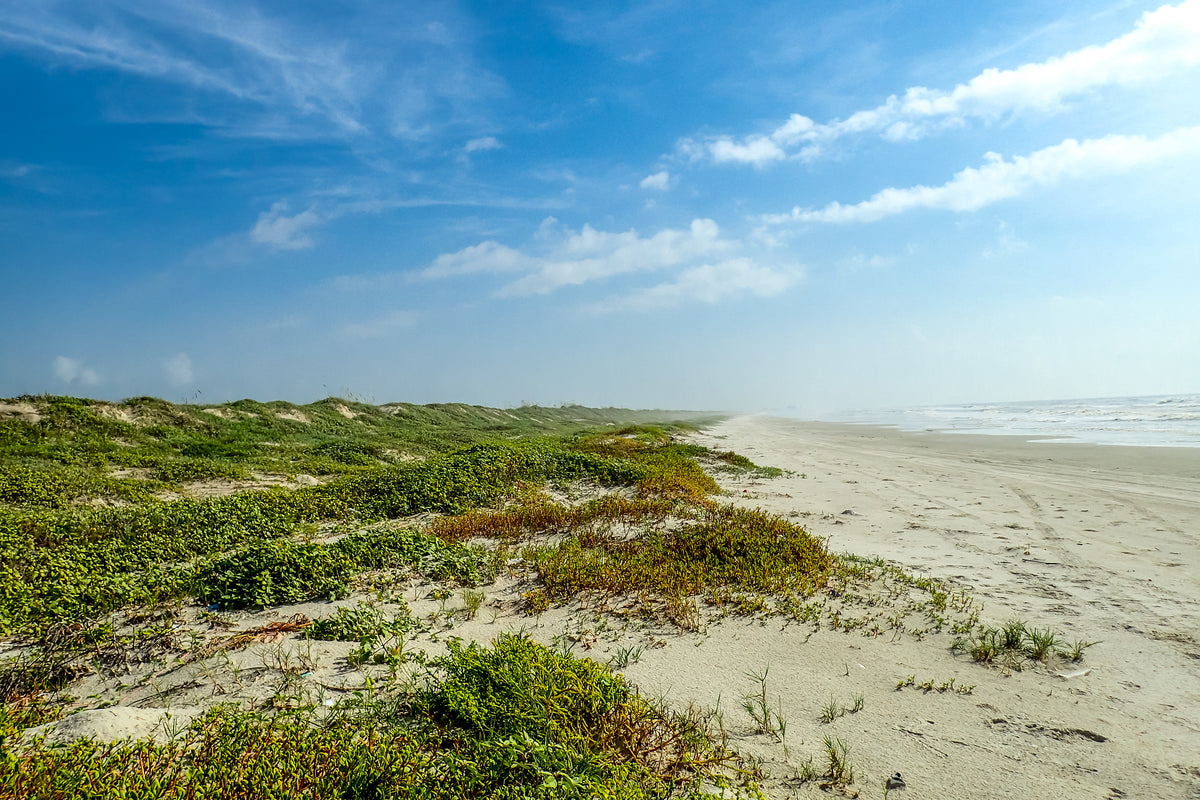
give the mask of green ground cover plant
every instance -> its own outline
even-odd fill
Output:
[[[428,511],[450,514],[497,502],[526,485],[587,479],[607,485],[641,485],[655,476],[653,464],[574,450],[569,443],[541,438],[528,440],[477,444],[422,461],[344,476],[323,485],[293,490],[276,489],[194,500],[158,501],[118,508],[40,508],[0,507],[0,632],[11,631],[29,623],[101,613],[129,604],[150,603],[185,596],[198,587],[182,563],[239,549],[258,558],[293,564],[322,562],[306,573],[320,584],[319,596],[344,581],[356,567],[337,558],[354,540],[337,550],[273,542],[295,533],[300,525],[326,520],[390,519]],[[293,592],[275,587],[254,589],[265,604],[295,597]],[[682,467],[664,482],[671,487],[681,485]],[[209,584],[220,569],[204,571],[198,586]],[[231,598],[230,602],[249,604],[260,602],[248,597]],[[358,567],[380,567],[371,563],[360,553]],[[304,579],[299,573],[285,583],[295,584]]]
[[[84,740],[65,748],[5,745],[0,755],[0,798],[73,800],[77,798],[362,798],[656,798],[695,785],[695,780],[729,761],[729,755],[715,746],[702,717],[672,713],[647,701],[618,677],[591,661],[558,654],[521,636],[503,636],[491,647],[452,645],[448,655],[430,664],[427,686],[349,704],[318,724],[293,714],[271,715],[215,708],[171,742],[106,745]]]
[[[192,591],[201,601],[229,608],[264,607],[313,599],[339,599],[348,595],[350,579],[355,575],[368,570],[392,567],[408,567],[427,578],[461,582],[470,586],[493,578],[492,553],[481,548],[471,548],[405,529],[385,529],[378,531],[356,531],[331,544],[298,542],[285,538],[253,543],[247,547],[203,561],[195,575]]]

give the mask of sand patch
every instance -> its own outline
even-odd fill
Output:
[[[15,417],[26,423],[35,424],[40,421],[41,416],[36,407],[29,403],[23,402],[15,403],[0,403],[0,419]]]
[[[189,482],[180,486],[180,492],[164,492],[157,495],[158,499],[170,501],[186,498],[196,499],[228,496],[244,492],[265,490],[275,488],[295,489],[320,485],[322,481],[317,477],[303,473],[293,476],[262,473],[253,473],[253,479],[248,481],[238,481],[222,478],[200,481]]]
[[[234,414],[232,410],[220,408],[205,408],[200,410],[204,413],[210,414],[227,420],[234,419]]]
[[[184,729],[201,710],[196,707],[173,708],[169,710],[160,708],[137,708],[125,706],[115,706],[107,708],[81,711],[54,722],[28,729],[23,736],[27,742],[44,735],[48,745],[62,745],[78,739],[92,739],[98,742],[108,743],[132,739],[151,739],[158,742],[168,741],[172,732]]]
[[[302,412],[298,410],[289,410],[285,411],[276,411],[275,414],[277,418],[308,424],[309,420],[308,417]]]
[[[382,451],[382,455],[394,461],[403,463],[423,461],[427,459],[422,456],[407,452],[388,448]]]
[[[137,420],[134,414],[128,409],[110,404],[97,404],[91,408],[99,415],[110,419],[114,419],[131,425],[137,424]]]
[[[349,408],[343,404],[334,404],[333,409],[347,419],[355,419],[358,415]]]

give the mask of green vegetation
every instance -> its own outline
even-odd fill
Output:
[[[781,474],[738,455],[685,444],[652,412],[530,407],[508,411],[464,406],[375,406],[332,398],[305,406],[244,401],[206,409],[139,397],[119,405],[59,397],[20,398],[24,415],[0,417],[0,634],[22,637],[18,655],[0,663],[0,798],[12,797],[619,798],[663,797],[698,791],[698,782],[753,778],[726,749],[720,714],[675,711],[641,696],[613,672],[636,662],[649,645],[626,642],[603,664],[575,656],[567,632],[551,650],[522,635],[500,635],[491,646],[460,642],[448,633],[460,621],[521,595],[526,614],[579,602],[613,631],[666,622],[691,632],[724,615],[772,616],[869,636],[955,632],[968,650],[991,646],[1042,659],[1064,647],[1054,632],[984,628],[969,596],[881,561],[830,555],[822,542],[783,518],[721,503],[714,473],[767,478]],[[269,696],[214,706],[168,743],[28,745],[17,742],[22,729],[56,718],[87,673],[101,674],[116,687],[108,697],[165,704],[196,675],[223,670],[233,684],[279,680]],[[766,668],[740,700],[758,730],[788,747],[782,705],[768,699]],[[355,596],[356,604],[216,633],[242,616],[227,612]],[[823,772],[807,761],[807,778],[844,786],[855,780],[845,742],[827,736]],[[316,664],[322,657],[362,683],[327,685]],[[410,590],[441,605],[417,620],[399,595]],[[849,708],[832,696],[821,713],[826,723],[864,707],[860,694]],[[252,643],[270,644],[258,667],[229,656]],[[513,595],[486,586],[502,574],[519,586]]]
[[[726,506],[702,508],[696,521],[630,541],[597,535],[592,531],[573,535],[560,545],[533,549],[528,552],[549,597],[561,600],[582,592],[601,592],[612,596],[649,591],[667,602],[670,616],[692,596],[705,594],[714,603],[720,602],[730,588],[772,593],[795,591],[808,593],[823,585],[834,563],[820,542],[795,525],[763,513]]]
[[[618,678],[590,661],[559,655],[522,637],[504,636],[489,648],[452,644],[449,655],[430,664],[427,688],[374,696],[338,709],[316,724],[297,714],[273,716],[217,708],[196,721],[182,736],[164,745],[145,741],[123,746],[81,741],[65,749],[29,748],[0,752],[0,798],[267,798],[629,798],[660,797],[729,759],[713,746],[702,718],[675,714],[649,703]]]
[[[380,609],[368,604],[360,603],[355,606],[339,608],[333,615],[315,619],[305,632],[308,637],[315,640],[334,641],[366,641],[375,642],[388,635],[411,631],[419,627],[419,622],[405,611],[394,615],[389,621]]]
[[[1048,662],[1052,655],[1077,662],[1082,660],[1085,650],[1097,642],[1076,641],[1068,647],[1055,630],[1033,628],[1023,621],[1013,619],[998,627],[979,625],[954,642],[953,650],[967,652],[975,662],[990,663],[1000,663],[1008,667],[1020,669],[1025,661]]]
[[[206,409],[139,397],[119,405],[59,397],[19,398],[23,413],[0,418],[0,632],[26,637],[19,654],[0,663],[0,797],[659,797],[678,793],[731,759],[713,740],[701,713],[680,714],[642,698],[604,665],[546,649],[521,636],[502,636],[489,648],[450,640],[448,655],[429,662],[419,649],[405,653],[406,637],[431,629],[402,609],[389,618],[373,603],[358,603],[312,621],[302,616],[208,639],[182,624],[186,603],[208,605],[198,616],[214,628],[232,624],[215,612],[344,597],[368,584],[383,593],[410,580],[436,581],[444,599],[459,585],[468,616],[476,615],[486,595],[480,590],[505,563],[508,543],[558,530],[602,557],[624,558],[607,542],[619,527],[656,530],[671,520],[688,520],[686,531],[664,538],[656,534],[638,555],[640,588],[677,606],[705,587],[748,584],[766,556],[749,542],[755,534],[776,535],[765,515],[736,518],[710,501],[719,488],[698,462],[743,471],[759,469],[743,459],[674,442],[671,427],[628,426],[653,418],[649,413],[577,408],[497,410],[460,406],[372,406],[333,399],[306,406],[246,401]],[[126,691],[166,693],[152,679],[192,663],[208,673],[221,655],[235,684],[243,668],[228,652],[284,635],[358,643],[344,658],[367,678],[362,691],[317,702],[302,678],[317,665],[312,650],[274,645],[261,667],[280,679],[274,696],[260,705],[216,706],[167,744],[142,741],[118,747],[83,741],[62,749],[17,743],[19,732],[62,713],[67,690],[88,672],[125,676],[136,663],[164,665]],[[525,572],[547,604],[592,587],[553,578],[551,547]],[[579,484],[604,490],[598,499],[576,506],[552,501],[547,491],[570,492]],[[698,538],[726,527],[726,550],[708,551]],[[688,554],[682,573],[668,567],[672,548]],[[631,646],[621,660],[627,664],[642,650]],[[367,671],[387,667],[379,683]],[[739,570],[731,561],[760,559]],[[739,519],[754,529],[738,535]]]
[[[274,542],[295,532],[298,525],[326,520],[391,519],[427,511],[453,513],[496,502],[530,484],[588,479],[607,485],[652,484],[656,490],[681,492],[682,478],[696,479],[674,460],[644,463],[574,449],[568,440],[533,439],[479,444],[414,463],[375,469],[342,477],[322,485],[293,490],[275,489],[193,500],[158,501],[117,508],[65,507],[38,508],[0,507],[0,632],[36,622],[95,614],[131,604],[144,604],[190,595],[241,605],[260,605],[302,599],[294,589],[310,577],[318,582],[313,596],[335,596],[355,569],[398,565],[370,560],[367,554],[383,543],[380,539],[359,550],[357,564],[344,545],[339,548]],[[299,570],[278,587],[276,580],[252,589],[228,590],[223,573],[241,580],[248,568]],[[410,547],[393,541],[384,548],[411,556]],[[188,568],[193,561],[219,555],[216,561]]]

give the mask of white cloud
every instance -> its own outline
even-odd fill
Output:
[[[963,169],[941,186],[890,187],[857,204],[845,205],[835,201],[819,209],[794,207],[790,213],[764,216],[766,223],[837,223],[870,222],[919,208],[938,209],[960,212],[976,210],[992,203],[1018,196],[1035,187],[1054,185],[1064,179],[1076,179],[1117,173],[1182,156],[1200,154],[1200,127],[1177,129],[1156,139],[1139,136],[1112,135],[1082,142],[1070,139],[1025,156],[1014,156],[1010,162],[996,153],[988,153],[983,167]]]
[[[68,384],[73,384],[77,379],[82,386],[94,386],[100,384],[100,378],[97,372],[90,368],[84,366],[79,360],[63,356],[57,356],[52,364],[56,377]]]
[[[1061,109],[1068,100],[1109,86],[1132,86],[1163,80],[1200,64],[1200,0],[1189,0],[1176,6],[1166,6],[1144,13],[1132,31],[1105,44],[1082,48],[1041,62],[1026,63],[1012,69],[990,68],[950,90],[910,87],[900,96],[893,95],[876,108],[861,110],[842,120],[821,124],[796,113],[768,134],[756,134],[737,139],[726,134],[698,139],[686,138],[677,143],[677,153],[689,161],[708,160],[717,163],[741,163],[762,167],[791,157],[809,161],[819,156],[825,146],[843,136],[874,131],[889,141],[920,139],[936,129],[960,125],[972,118],[989,120],[1024,111],[1051,112]]]
[[[737,143],[727,138],[719,138],[709,143],[709,154],[714,162],[719,163],[731,162],[744,163],[760,166],[786,158],[786,153],[773,139],[756,135]]]
[[[600,313],[623,311],[647,311],[675,307],[691,302],[714,304],[732,295],[747,293],[760,297],[768,297],[778,295],[798,282],[803,275],[799,267],[773,268],[757,264],[748,258],[743,257],[710,264],[703,264],[683,270],[674,280],[638,290],[627,295],[606,300],[592,306],[591,310]]]
[[[78,361],[64,356],[58,356],[54,361],[54,371],[56,376],[61,380],[69,384],[79,375],[80,365]]]
[[[640,181],[639,186],[643,189],[649,190],[666,191],[670,185],[670,176],[669,172],[664,170],[648,176]]]
[[[411,311],[395,311],[389,314],[373,319],[360,322],[344,324],[338,331],[343,338],[354,339],[364,339],[377,338],[393,331],[411,327],[418,321],[418,315]]]
[[[162,363],[168,379],[173,386],[180,386],[192,383],[194,379],[193,365],[190,358],[187,354],[181,353],[169,358],[164,359]]]
[[[620,233],[599,231],[586,224],[579,231],[563,230],[552,216],[543,221],[526,249],[515,249],[490,240],[438,258],[417,276],[430,279],[485,273],[498,274],[521,273],[495,293],[500,297],[542,295],[563,288],[639,273],[671,272],[669,280],[586,306],[591,312],[638,311],[675,307],[692,301],[712,304],[739,293],[763,297],[775,296],[798,282],[803,271],[796,265],[765,265],[743,254],[745,247],[741,242],[721,238],[719,226],[710,219],[696,219],[685,229],[666,229],[645,237],[632,230]]]
[[[525,274],[500,289],[498,296],[513,296],[546,294],[565,286],[578,285],[622,274],[671,268],[728,254],[736,245],[720,238],[718,225],[710,219],[696,219],[685,229],[665,229],[649,237],[642,237],[635,231],[616,233],[599,231],[586,224],[577,232],[559,231],[555,221],[548,220],[540,227],[534,242],[535,253],[522,252],[491,240],[450,254],[441,255],[418,275],[425,278],[442,278],[466,274],[520,272]]]
[[[410,4],[352,4],[334,19],[288,3],[286,13],[261,9],[261,4],[170,0],[109,0],[105,3],[24,1],[6,3],[0,19],[0,51],[26,52],[53,65],[118,72],[178,87],[178,103],[155,94],[155,103],[120,103],[121,113],[208,125],[224,134],[281,139],[371,136],[386,128],[398,136],[428,135],[456,122],[479,122],[478,104],[505,92],[502,79],[475,64],[468,36],[461,35],[470,24],[451,9]]]
[[[473,139],[467,142],[464,148],[465,152],[470,153],[480,151],[494,150],[503,148],[503,144],[499,140],[494,137],[489,136],[487,137]]]
[[[285,200],[274,203],[268,212],[261,213],[255,225],[250,232],[250,237],[253,242],[267,245],[276,249],[287,250],[305,249],[313,246],[313,241],[306,231],[324,221],[311,207],[290,217],[286,214],[290,207]]]
[[[468,247],[454,253],[439,255],[430,266],[423,270],[420,275],[426,278],[441,278],[483,272],[509,272],[535,268],[535,260],[513,249],[489,239],[477,245]]]

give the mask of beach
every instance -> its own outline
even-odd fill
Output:
[[[743,732],[736,746],[761,758],[771,796],[822,796],[818,785],[788,783],[798,761],[820,752],[827,733],[846,743],[861,797],[880,797],[886,776],[901,771],[910,797],[1200,798],[1200,449],[1144,448],[1031,442],[1017,437],[902,432],[882,427],[818,423],[754,416],[731,419],[696,436],[696,442],[789,471],[782,478],[722,482],[738,502],[798,521],[836,552],[881,556],[913,573],[944,579],[982,604],[981,620],[997,626],[1012,618],[1060,632],[1064,641],[1096,642],[1078,664],[1061,658],[1019,669],[982,665],[949,650],[952,635],[872,636],[791,625],[774,620],[724,621],[692,645],[651,650],[625,673],[646,691],[663,693],[675,703],[724,704],[730,719],[748,720],[737,699],[752,686],[747,674],[767,671],[766,692],[787,722],[787,754],[775,738]],[[824,723],[819,718],[831,698],[849,707],[851,698],[861,698],[861,710]],[[896,686],[912,674],[920,683],[975,685],[969,694]]]
[[[721,488],[707,514],[731,503],[750,512],[736,526],[759,525],[777,554],[809,533],[842,558],[804,591],[771,595],[746,578],[713,579],[704,592],[676,600],[675,613],[653,587],[618,593],[578,590],[548,602],[530,550],[509,549],[499,574],[477,581],[402,569],[362,572],[336,600],[309,590],[301,601],[184,603],[113,611],[98,645],[67,653],[79,670],[60,697],[64,719],[27,730],[27,741],[46,734],[51,744],[77,739],[172,738],[219,703],[243,709],[250,721],[300,708],[314,720],[354,708],[355,698],[403,696],[429,679],[428,659],[447,655],[450,641],[493,643],[509,634],[612,669],[669,718],[698,720],[729,757],[718,771],[746,796],[751,782],[767,797],[884,797],[888,777],[901,773],[906,798],[1199,798],[1200,775],[1200,449],[1051,443],[1010,436],[907,432],[886,427],[742,416],[679,434],[694,450]],[[421,536],[435,531],[440,515],[425,512],[367,523],[326,521],[306,529],[313,550],[339,548],[341,540],[389,543],[388,536]],[[631,489],[577,476],[548,484],[546,498],[575,508]],[[707,568],[806,562],[764,559],[747,541],[713,534]],[[955,644],[1016,620],[1025,644],[982,660]],[[311,637],[309,627],[342,618],[344,611],[401,626],[386,634]],[[621,523],[615,535],[653,541],[686,522],[678,515],[657,524]],[[341,401],[306,406],[301,427],[347,419]],[[564,533],[551,524],[512,541],[554,549]],[[222,487],[252,500],[291,496],[261,494],[252,474]],[[180,484],[215,509],[211,480]],[[356,418],[391,426],[392,414],[357,405]],[[1027,652],[1035,633],[1055,637],[1040,657]],[[9,638],[0,657],[28,655],[29,644]],[[473,539],[483,564],[497,541],[481,534]],[[718,796],[736,796],[709,774],[702,789]],[[374,496],[330,481],[358,506]],[[627,433],[599,441],[626,447],[638,440]]]

